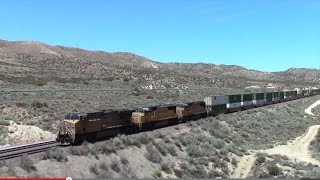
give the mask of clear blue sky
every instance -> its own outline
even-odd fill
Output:
[[[320,68],[320,0],[202,0],[85,0],[9,0],[0,2],[0,39],[11,40],[31,40],[44,42],[49,44],[70,46],[93,50],[101,50],[109,52],[126,51],[135,53],[157,61],[166,62],[199,62],[219,64],[234,64],[265,71],[278,71],[293,67]]]

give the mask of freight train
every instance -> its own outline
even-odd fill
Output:
[[[118,110],[106,110],[90,113],[69,113],[61,123],[58,131],[57,141],[63,145],[76,144],[86,141],[94,141],[98,139],[107,137],[114,136],[120,133],[131,133],[145,129],[161,127],[176,124],[182,122],[213,116],[224,113],[229,113],[249,109],[296,99],[320,94],[320,89],[296,89],[292,91],[267,92],[244,94],[220,95],[215,95],[207,97],[202,101],[190,102],[182,104],[171,105],[163,105],[140,108],[133,110],[124,109]]]

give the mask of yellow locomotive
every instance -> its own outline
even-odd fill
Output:
[[[80,143],[86,140],[91,142],[102,138],[114,136],[120,133],[129,133],[148,128],[153,128],[176,124],[183,121],[206,117],[206,111],[204,102],[198,101],[200,102],[192,102],[184,104],[174,105],[164,105],[141,108],[135,110],[112,110],[104,111],[106,110],[90,113],[69,113],[65,118],[60,125],[57,140],[59,142],[63,145],[76,144]]]
[[[176,106],[174,105],[162,105],[160,106],[156,106],[141,108],[137,109],[137,111],[132,113],[132,120],[131,118],[132,123],[141,129],[143,128],[141,127],[154,127],[166,125],[170,123],[176,123],[178,119],[178,117],[176,113]]]
[[[98,112],[88,113],[70,113],[66,115],[64,120],[60,125],[57,141],[63,144],[69,144],[80,143],[85,140],[90,141],[94,141],[98,139],[106,137],[115,135],[122,132],[130,131],[130,123],[131,115],[134,110],[103,110]]]

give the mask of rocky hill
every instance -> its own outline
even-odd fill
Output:
[[[135,84],[139,88],[176,88],[181,89],[185,88],[208,87],[224,87],[242,89],[252,86],[261,88],[266,87],[271,84],[275,87],[283,88],[286,86],[314,86],[319,84],[320,80],[320,70],[316,69],[292,69],[282,72],[276,72],[272,73],[246,69],[240,66],[235,66],[219,65],[199,63],[195,64],[187,63],[161,63],[130,53],[124,52],[110,53],[99,51],[89,51],[81,49],[58,46],[51,46],[43,43],[35,42],[11,42],[2,40],[0,43],[0,63],[1,67],[0,80],[4,83],[9,83],[14,86],[17,84],[34,85],[42,86],[47,85],[51,82],[59,84],[64,83],[80,83],[96,85],[96,80],[103,81],[123,80],[125,86]],[[34,83],[32,79],[38,79]]]

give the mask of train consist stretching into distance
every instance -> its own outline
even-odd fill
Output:
[[[223,95],[216,95],[207,97],[202,101],[191,102],[183,104],[169,105],[163,105],[141,108],[134,110],[105,110],[89,113],[69,113],[61,123],[59,128],[59,132],[57,137],[57,141],[64,145],[69,144],[75,144],[83,142],[84,140],[91,141],[107,137],[114,136],[120,133],[130,133],[144,129],[171,125],[190,120],[194,120],[210,116],[215,116],[219,114],[233,112],[282,102],[320,94],[320,89],[299,89],[297,88],[293,91],[287,91],[243,94]]]

